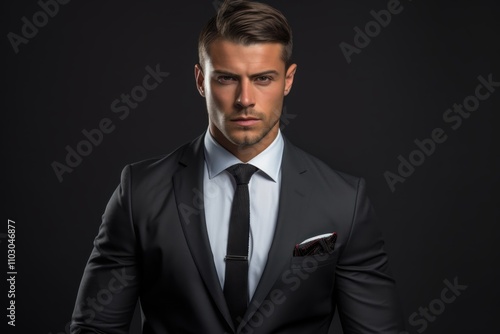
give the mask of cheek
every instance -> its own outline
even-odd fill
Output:
[[[221,126],[224,122],[225,118],[232,112],[233,104],[232,100],[230,98],[230,93],[225,90],[211,88],[210,93],[206,95],[206,100],[209,117],[211,121]]]
[[[274,88],[271,90],[261,92],[260,96],[258,100],[258,107],[260,103],[260,108],[264,111],[268,112],[271,118],[279,118],[282,108],[284,95],[282,90],[279,88]]]
[[[234,88],[231,86],[217,86],[213,85],[210,90],[210,95],[208,96],[211,101],[215,105],[220,109],[226,109],[233,105],[234,99]]]

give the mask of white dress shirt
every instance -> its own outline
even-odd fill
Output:
[[[250,210],[249,260],[248,285],[250,300],[253,295],[266,265],[268,254],[274,235],[278,212],[281,177],[281,162],[283,153],[284,141],[279,131],[277,137],[265,150],[248,162],[259,169],[251,178],[249,184]],[[224,288],[225,270],[225,264],[224,257],[226,256],[230,215],[236,184],[234,179],[225,169],[235,164],[242,162],[214,140],[208,129],[204,137],[205,163],[203,184],[204,190],[204,207],[207,230],[214,261],[221,287]]]

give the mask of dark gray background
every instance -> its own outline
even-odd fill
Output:
[[[468,286],[465,291],[426,327],[425,333],[493,333],[498,328],[499,300],[499,158],[499,113],[500,87],[455,131],[441,119],[446,110],[474,93],[480,75],[500,81],[499,59],[499,5],[494,1],[447,1],[401,0],[402,12],[392,17],[392,21],[348,64],[339,47],[340,42],[353,43],[355,25],[361,28],[373,19],[369,11],[387,9],[387,1],[280,1],[267,1],[284,12],[294,29],[295,44],[294,57],[299,66],[292,92],[285,102],[287,117],[283,131],[292,142],[324,160],[334,168],[366,178],[371,198],[377,210],[406,317],[440,297],[446,279]],[[31,18],[40,8],[36,1],[3,1],[2,6],[6,84],[3,99],[3,223],[0,233],[6,233],[7,218],[17,221],[17,327],[8,329],[8,333],[63,333],[71,315],[80,279],[108,199],[118,183],[121,169],[128,163],[167,153],[201,133],[207,125],[204,102],[195,89],[192,66],[197,62],[197,36],[201,27],[215,12],[213,1],[72,1],[59,7],[59,11],[16,55],[6,36],[10,32],[21,34],[22,17]],[[428,138],[433,128],[441,127],[449,137],[404,183],[398,183],[392,193],[384,178],[384,171],[397,172],[399,154],[407,158],[416,147],[413,140]],[[84,138],[81,131],[96,128],[102,118],[110,118],[116,127],[60,184],[51,166],[52,161],[64,162],[67,144],[74,148]],[[146,66],[158,65],[171,75],[122,121],[110,109],[111,102],[143,81]],[[1,279],[2,310],[7,307],[5,279]],[[6,262],[6,237],[1,234],[1,259]],[[408,324],[408,331],[413,334],[423,327]],[[3,311],[1,317],[3,329],[7,321]]]

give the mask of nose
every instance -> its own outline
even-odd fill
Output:
[[[251,82],[248,81],[250,80],[242,80],[239,86],[239,89],[236,100],[236,105],[240,108],[246,108],[253,107],[255,104],[253,89]]]

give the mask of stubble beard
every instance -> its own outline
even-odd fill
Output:
[[[237,146],[239,150],[243,150],[250,149],[255,145],[259,143],[265,138],[266,138],[279,122],[280,118],[279,117],[268,127],[264,128],[258,133],[254,135],[251,134],[251,127],[243,127],[241,131],[248,131],[248,135],[246,133],[242,139],[236,138],[230,138],[232,143]]]
[[[243,139],[238,142],[234,142],[237,146],[243,149],[248,148],[259,143],[260,142],[269,135],[269,133],[273,130],[277,123],[279,123],[279,119],[278,117],[269,127],[262,129],[262,131],[254,136],[249,135],[245,135]],[[250,131],[250,127],[243,127],[243,131]]]
[[[260,151],[258,144],[263,140],[274,130],[277,125],[279,126],[281,113],[281,109],[277,109],[280,111],[275,111],[268,117],[272,118],[276,115],[276,119],[271,119],[272,124],[262,128],[256,133],[254,127],[241,127],[237,129],[234,128],[231,130],[223,125],[230,123],[230,117],[224,117],[224,119],[219,119],[219,122],[211,122],[217,132],[224,137],[224,141],[233,146],[237,150],[241,152],[250,152],[254,149]],[[253,116],[261,120],[266,125],[266,117],[261,113],[250,110],[252,111],[241,112],[239,113],[245,116]],[[227,149],[231,151],[228,147]]]

